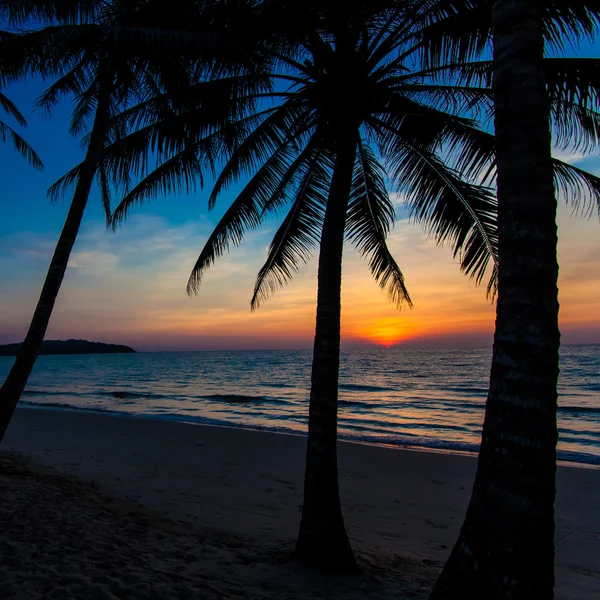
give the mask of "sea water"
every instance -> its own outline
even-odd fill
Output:
[[[217,352],[168,352],[98,355],[40,356],[22,398],[23,405],[58,409],[103,411],[140,417],[260,429],[304,434],[307,426],[311,355],[309,351],[221,351]],[[398,348],[342,351],[340,370],[339,436],[343,439],[369,443],[470,452],[477,452],[483,418],[491,356],[491,349],[414,349]],[[559,459],[600,465],[600,345],[562,346],[559,388]],[[0,378],[5,377],[14,359],[0,356]]]

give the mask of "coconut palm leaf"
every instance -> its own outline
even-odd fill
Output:
[[[290,101],[276,110],[272,110],[260,124],[255,124],[252,130],[248,131],[241,130],[232,136],[230,150],[231,156],[222,169],[209,198],[209,207],[214,206],[218,195],[225,189],[242,176],[252,173],[269,158],[276,149],[291,143],[302,144],[302,136],[306,134],[307,128],[305,124],[305,112],[302,108],[297,106],[298,102]],[[224,128],[223,132],[228,133],[229,128]]]
[[[204,185],[204,173],[205,169],[204,158],[197,155],[193,145],[188,152],[181,152],[151,170],[150,174],[128,191],[121,200],[113,213],[109,215],[110,226],[114,229],[127,218],[132,207],[136,204],[140,205],[160,195],[166,195],[170,193],[189,195]]]
[[[251,309],[255,310],[274,292],[288,283],[299,270],[299,265],[307,263],[319,243],[331,175],[330,169],[325,165],[330,165],[330,161],[324,156],[314,152],[298,187],[295,200],[289,212],[274,236],[269,248],[267,260],[258,273],[251,302]]]
[[[389,300],[399,307],[405,302],[412,307],[412,302],[406,288],[403,275],[386,244],[386,238],[394,221],[395,208],[390,200],[385,181],[385,173],[371,148],[359,139],[357,155],[347,216],[347,237],[356,247],[360,255],[367,259],[371,273],[382,289],[388,288]]]
[[[13,129],[2,121],[0,121],[0,141],[13,143],[12,144],[15,150],[22,156],[35,168],[39,170],[43,169],[43,163],[31,146]]]
[[[7,114],[15,119],[19,126],[23,127],[27,127],[27,122],[16,106],[7,96],[0,92],[0,108]]]
[[[57,21],[64,23],[75,24],[86,22],[94,18],[107,5],[105,0],[3,0],[0,4],[0,17],[11,25],[19,25],[31,21],[39,21],[46,23]]]
[[[449,167],[431,150],[404,139],[394,145],[389,161],[390,176],[399,190],[406,195],[411,217],[418,223],[422,223],[438,244],[450,243],[454,256],[460,259],[461,269],[478,283],[483,279],[490,262],[494,263],[487,289],[493,293],[496,276],[497,233],[495,215],[497,207],[493,190],[488,187],[467,182],[461,177],[459,172]]]
[[[434,2],[428,9],[429,25],[420,31],[425,62],[429,66],[464,62],[482,54],[489,46],[491,41],[492,21],[491,7],[494,0],[440,0]],[[544,3],[545,14],[544,19],[546,42],[557,50],[562,50],[569,44],[574,44],[594,36],[600,23],[600,15],[596,0],[551,0]]]
[[[580,168],[557,159],[553,159],[554,175],[554,182],[556,190],[564,197],[567,202],[573,206],[575,212],[590,217],[594,212],[595,208],[600,216],[600,177],[594,175]]]

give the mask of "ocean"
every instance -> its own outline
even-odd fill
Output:
[[[169,352],[95,355],[39,356],[21,402],[30,407],[108,412],[138,417],[305,434],[307,421],[311,355],[309,351],[221,351],[217,352]],[[483,418],[491,356],[491,349],[428,350],[396,347],[341,352],[339,435],[341,439],[394,446],[469,452],[477,452]],[[600,465],[600,345],[564,346],[561,350],[561,374],[559,384],[559,460]],[[0,357],[0,376],[3,380],[13,362],[11,357]]]

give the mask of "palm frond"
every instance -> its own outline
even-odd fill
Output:
[[[19,126],[24,127],[28,126],[26,120],[13,102],[6,96],[0,92],[0,106],[7,114],[11,116],[15,119]]]
[[[493,97],[491,88],[468,86],[432,84],[405,84],[400,87],[402,92],[413,97],[418,102],[440,111],[457,115],[466,114],[476,118],[483,117],[490,118],[493,108]]]
[[[369,119],[368,124],[377,132],[376,136],[382,155],[392,155],[397,144],[401,154],[405,149],[405,142],[437,152],[441,153],[453,168],[472,180],[489,181],[494,168],[495,154],[494,137],[478,127],[474,120],[455,116],[407,98],[390,100],[386,112],[382,112],[375,118]]]
[[[16,151],[22,156],[35,168],[39,170],[43,170],[43,163],[37,154],[29,144],[15,131],[9,126],[1,121],[0,122],[0,141],[5,142],[11,142]]]
[[[213,231],[206,243],[191,273],[187,286],[188,295],[197,294],[204,274],[216,261],[222,255],[229,250],[232,245],[236,246],[240,244],[244,237],[245,232],[259,226],[263,217],[262,208],[257,204],[255,196],[242,194],[231,204]]]
[[[596,176],[577,167],[557,159],[553,159],[554,178],[555,188],[573,208],[576,214],[580,214],[586,216],[591,216],[596,208],[600,216],[600,177]]]
[[[323,166],[330,163],[325,156],[315,153],[297,190],[295,200],[288,214],[277,231],[270,246],[266,262],[258,273],[251,302],[251,310],[255,310],[274,292],[287,284],[298,271],[301,264],[307,263],[313,251],[318,245],[320,237],[331,176],[331,170]]]
[[[188,195],[204,185],[203,171],[204,167],[202,159],[197,157],[193,147],[188,151],[179,153],[156,167],[123,197],[110,217],[110,224],[114,230],[128,218],[131,209],[135,204],[140,205],[160,195],[177,194],[184,194]],[[115,180],[122,180],[123,176],[117,176]]]
[[[50,187],[47,191],[47,197],[53,202],[57,201],[67,192],[69,188],[76,184],[82,169],[83,164],[79,164],[62,176],[54,183]]]
[[[100,185],[101,200],[106,220],[107,227],[109,227],[111,223],[111,215],[112,211],[111,206],[111,188],[109,178],[105,169],[101,165],[97,173]]]
[[[241,199],[245,197],[247,202],[254,202],[261,212],[261,220],[268,214],[275,212],[288,202],[290,195],[305,172],[307,167],[312,161],[315,150],[315,144],[310,141],[301,152],[290,140],[275,151],[256,172],[237,197]]]
[[[599,134],[600,114],[600,59],[570,58],[552,58],[544,60],[544,68],[555,135],[555,143],[563,149],[570,148],[576,151],[590,151],[597,147],[600,142]]]
[[[598,28],[600,24],[600,13],[597,0],[551,0],[543,4],[545,11],[544,17],[546,42],[559,49],[565,48],[567,44],[576,45],[587,39],[593,39],[598,33]]]
[[[439,244],[450,243],[454,256],[459,258],[462,270],[479,284],[482,280],[489,264],[493,262],[493,268],[487,291],[493,295],[496,276],[497,238],[497,201],[491,188],[466,181],[459,172],[449,167],[430,149],[405,140],[400,140],[385,148],[392,179],[400,191],[406,194],[410,210],[410,216],[418,223],[422,223]]]
[[[356,246],[359,253],[368,260],[371,273],[382,289],[388,288],[389,300],[399,307],[405,302],[412,307],[411,300],[405,285],[404,276],[386,245],[386,237],[394,220],[395,210],[385,185],[385,173],[379,164],[372,150],[359,139],[357,157],[353,176],[352,187],[346,221],[347,238]]]
[[[423,47],[425,64],[432,66],[464,62],[482,55],[491,42],[493,0],[438,0],[428,7],[429,24],[420,31]],[[560,52],[569,44],[576,45],[585,39],[592,39],[597,35],[600,22],[600,12],[596,0],[551,0],[543,3],[545,36],[546,42]]]
[[[105,0],[3,0],[0,6],[0,17],[6,20],[12,25],[20,25],[31,21],[56,22],[76,24],[92,20],[105,5]]]
[[[307,132],[311,125],[305,110],[292,103],[286,103],[268,115],[263,122],[253,127],[251,131],[236,132],[235,138],[231,140],[230,158],[224,166],[216,182],[209,198],[209,207],[213,207],[221,191],[243,176],[252,173],[258,166],[262,164],[279,148],[290,143],[301,144],[302,138]]]

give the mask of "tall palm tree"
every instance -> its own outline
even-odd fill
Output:
[[[391,2],[378,0],[336,7],[312,3],[265,2],[256,21],[277,22],[294,43],[273,44],[271,69],[252,87],[246,75],[225,75],[189,86],[188,107],[212,90],[230,87],[233,111],[227,121],[207,124],[204,112],[182,107],[176,116],[147,126],[147,131],[170,139],[182,150],[169,157],[127,195],[114,213],[115,224],[124,219],[133,203],[143,201],[177,182],[193,183],[197,166],[183,171],[190,158],[201,159],[200,174],[213,170],[220,172],[208,203],[212,208],[221,192],[242,175],[250,174],[250,180],[226,212],[203,249],[187,286],[190,293],[196,292],[206,269],[233,244],[240,243],[246,230],[258,226],[268,214],[287,208],[287,213],[272,242],[265,265],[259,272],[250,306],[254,309],[276,288],[285,284],[318,246],[319,250],[317,309],[309,411],[309,426],[303,512],[295,553],[301,561],[335,570],[355,569],[355,561],[345,529],[339,499],[336,444],[340,325],[341,270],[344,236],[355,245],[368,262],[373,275],[395,304],[410,303],[402,273],[384,241],[395,216],[386,185],[388,177],[412,197],[414,218],[428,222],[440,240],[451,241],[465,271],[481,279],[495,253],[494,196],[488,187],[474,183],[493,159],[493,139],[472,121],[457,114],[478,92],[456,85],[454,92],[463,99],[450,107],[421,83],[414,59],[419,43],[413,32],[413,16]],[[166,99],[159,97],[150,112],[152,120]],[[123,144],[108,149],[117,162]],[[296,25],[300,21],[308,34],[302,35]],[[144,135],[144,127],[126,142]],[[459,162],[465,177],[454,168]]]
[[[64,225],[57,243],[27,335],[17,354],[16,359],[4,383],[0,389],[0,441],[1,441],[37,358],[67,266],[70,254],[74,245],[93,182],[96,175],[112,106],[113,80],[107,72],[98,70],[92,77],[92,82],[86,90],[80,89],[73,126],[74,131],[80,130],[86,117],[93,113],[93,122],[88,142],[84,161],[73,178],[76,183],[74,195]],[[81,85],[81,74],[72,69],[58,80],[46,93],[41,105],[54,101],[56,93],[65,92]]]
[[[17,354],[16,359],[0,391],[0,442],[3,437],[37,358],[65,273],[94,181],[98,182],[106,214],[110,215],[110,190],[102,162],[104,146],[116,135],[109,119],[122,107],[126,106],[132,94],[148,83],[138,45],[133,52],[122,44],[116,48],[109,25],[123,25],[119,18],[126,20],[134,9],[133,3],[88,1],[57,2],[31,0],[27,2],[4,1],[0,7],[0,14],[18,23],[33,19],[43,19],[50,23],[46,28],[2,40],[6,42],[4,54],[10,56],[11,79],[15,80],[31,72],[56,79],[39,98],[38,107],[50,111],[62,95],[73,95],[76,101],[71,124],[71,134],[79,136],[91,125],[83,140],[86,149],[83,161],[53,185],[48,192],[53,199],[71,185],[75,188],[69,210],[55,249],[27,335]],[[130,50],[129,57],[123,51]]]
[[[544,43],[562,29],[556,24],[572,10],[568,25],[592,34],[598,20],[598,7],[588,12],[589,2],[553,3],[536,0],[496,0],[493,4],[493,79],[498,209],[498,245],[499,267],[497,312],[489,392],[474,488],[460,535],[430,598],[434,600],[473,598],[505,599],[554,598],[554,509],[557,427],[556,422],[560,335],[558,325],[556,194],[553,179],[550,116],[557,117],[557,99],[562,105],[561,118],[555,120],[556,138],[567,145],[598,146],[599,94],[598,75],[585,67],[562,78],[562,86],[556,86],[556,70],[549,74],[544,59]]]
[[[53,256],[46,280],[26,338],[20,349],[15,362],[6,380],[0,389],[0,441],[1,441],[37,357],[64,274],[66,264],[78,230],[83,210],[74,200]],[[17,2],[10,0],[3,0],[0,4],[0,17],[11,25],[25,23],[31,19],[42,18],[53,21],[60,19],[69,24],[85,19],[99,2],[66,2],[62,3],[30,0]],[[2,72],[6,74],[5,63],[9,65],[8,71],[12,80],[18,79],[20,74],[27,71],[29,60],[22,54],[21,37],[9,32],[3,32],[1,37],[2,45]],[[84,173],[76,197],[80,204],[85,190],[88,174]],[[95,148],[98,144],[97,134],[89,145]],[[27,149],[17,137],[16,142],[23,150]],[[97,98],[99,104],[106,104],[106,100]]]

